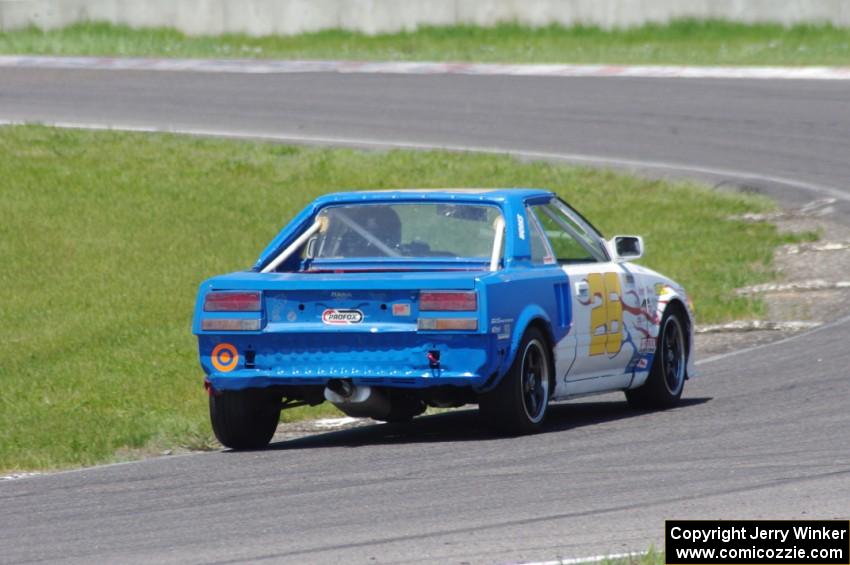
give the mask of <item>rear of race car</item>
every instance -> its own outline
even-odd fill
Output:
[[[257,447],[267,443],[270,427],[248,430],[245,441],[229,438],[227,424],[216,420],[215,406],[240,405],[240,412],[267,409],[270,413],[287,407],[329,401],[349,416],[368,417],[384,421],[403,421],[422,413],[427,406],[457,406],[476,401],[478,392],[497,377],[505,352],[487,326],[487,304],[478,282],[486,273],[423,273],[378,277],[362,274],[338,275],[309,279],[310,275],[281,275],[273,277],[247,273],[212,279],[201,286],[193,329],[198,337],[200,358],[210,395],[213,426],[222,442],[233,447]]]
[[[432,387],[434,383],[479,387],[493,371],[493,341],[486,328],[486,305],[476,286],[475,275],[434,274],[384,276],[338,275],[317,279],[307,275],[280,276],[277,280],[262,281],[257,274],[248,273],[206,281],[199,292],[194,331],[198,335],[201,364],[213,389],[228,390],[285,385],[320,385],[331,379],[349,379],[356,383],[414,388]]]
[[[497,279],[505,248],[505,217],[497,202],[473,194],[353,194],[321,198],[294,220],[264,251],[253,270],[213,278],[201,284],[196,305],[193,330],[198,337],[200,359],[211,396],[211,414],[216,435],[228,446],[260,445],[273,417],[255,415],[259,404],[268,415],[282,407],[330,401],[347,414],[386,420],[404,420],[423,412],[426,405],[455,406],[477,401],[477,395],[498,379],[507,355],[504,336],[489,332],[487,290]],[[247,429],[260,426],[266,431],[259,434]],[[229,432],[239,427],[236,440]],[[260,417],[260,423],[242,425]]]

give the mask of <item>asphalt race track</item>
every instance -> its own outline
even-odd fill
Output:
[[[850,317],[790,340],[700,362],[701,377],[686,384],[684,405],[668,412],[642,413],[629,410],[620,394],[555,406],[546,433],[524,438],[497,438],[479,428],[474,410],[421,418],[406,426],[376,425],[275,444],[267,451],[179,456],[0,482],[0,562],[225,562],[258,561],[305,563],[522,562],[646,550],[651,543],[661,548],[664,518],[847,518],[850,513]],[[850,224],[850,82],[811,81],[572,78],[308,74],[250,76],[219,74],[0,69],[0,121],[37,121],[213,132],[372,146],[380,143],[467,146],[563,156],[568,160],[646,169],[655,174],[694,175],[767,193],[792,206],[828,195],[837,199],[832,219]]]

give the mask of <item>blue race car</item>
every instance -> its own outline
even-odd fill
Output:
[[[642,238],[622,235],[606,241],[590,223],[551,192],[537,189],[349,191],[322,196],[305,209],[269,243],[251,270],[211,278],[200,285],[193,325],[208,389],[212,427],[221,444],[236,449],[262,447],[273,438],[281,409],[329,401],[348,415],[393,422],[410,420],[430,406],[446,407],[477,403],[481,414],[492,427],[504,433],[528,433],[540,430],[550,401],[622,389],[633,406],[660,408],[675,406],[693,369],[692,349],[694,321],[689,300],[680,285],[654,271],[629,262],[643,256]]]

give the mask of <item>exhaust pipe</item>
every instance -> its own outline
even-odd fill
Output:
[[[324,398],[333,404],[344,413],[351,417],[366,417],[378,419],[386,418],[390,414],[391,406],[389,398],[384,394],[368,386],[356,386],[348,379],[333,379],[328,382],[324,391]]]
[[[344,379],[332,379],[327,384],[327,389],[341,398],[346,399],[350,397],[354,391],[354,385],[350,380]],[[326,399],[331,400],[325,393]]]

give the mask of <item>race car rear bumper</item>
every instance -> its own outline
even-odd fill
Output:
[[[506,352],[497,347],[495,336],[477,333],[428,334],[424,333],[402,333],[360,334],[307,334],[289,335],[275,334],[234,336],[199,335],[199,351],[202,365],[212,388],[220,391],[299,385],[323,385],[333,379],[349,379],[356,385],[407,388],[424,388],[449,385],[480,388],[493,376]]]

